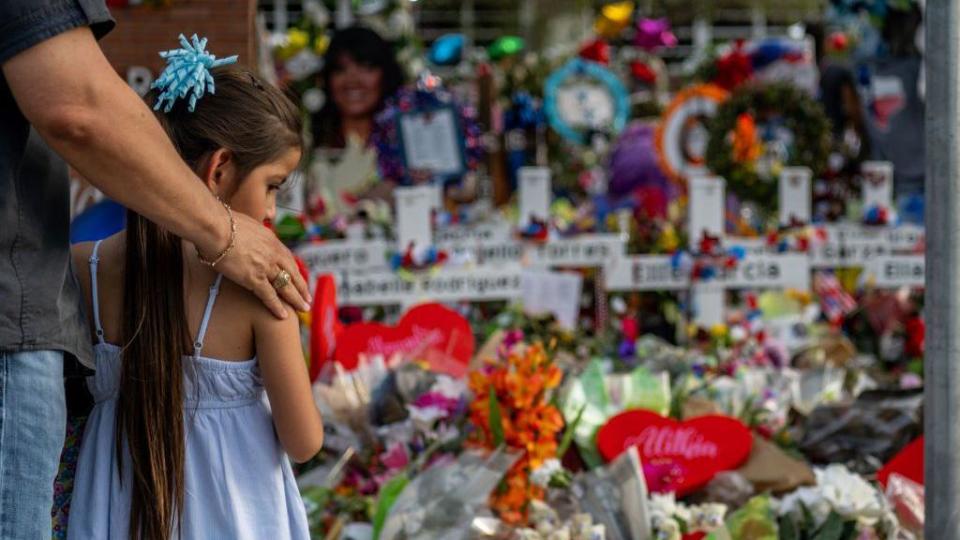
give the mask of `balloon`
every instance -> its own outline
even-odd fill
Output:
[[[429,53],[429,60],[433,63],[440,66],[450,66],[458,64],[461,61],[465,42],[465,35],[457,33],[443,35],[434,42]]]
[[[525,48],[525,43],[522,38],[514,36],[503,36],[494,41],[488,48],[488,54],[491,59],[495,61],[505,57],[517,54]]]
[[[630,70],[633,77],[638,81],[651,85],[655,83],[657,79],[657,74],[655,70],[650,67],[647,63],[638,60],[630,63]]]
[[[629,23],[633,14],[634,6],[633,2],[629,1],[624,1],[604,5],[600,14],[596,20],[594,26],[596,33],[607,38],[615,38],[624,30]]]
[[[602,65],[609,65],[610,59],[610,45],[602,39],[597,38],[587,43],[580,49],[579,54],[581,58],[595,62]]]
[[[664,48],[670,48],[676,46],[678,41],[676,37],[671,30],[669,20],[665,18],[657,19],[647,19],[638,20],[634,42],[635,45],[648,51]]]
[[[668,192],[669,182],[659,166],[654,142],[655,130],[654,126],[640,122],[634,122],[628,126],[616,143],[610,155],[609,168],[610,174],[608,191],[612,197],[622,197],[641,188],[651,188]]]
[[[96,203],[74,218],[71,224],[70,239],[71,244],[77,243],[100,240],[108,237],[122,230],[125,226],[125,208],[108,198]]]

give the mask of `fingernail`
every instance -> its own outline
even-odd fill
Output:
[[[306,303],[303,303],[301,306],[301,310],[302,312],[306,312],[310,311],[310,305]]]
[[[306,299],[307,303],[311,304],[313,303],[313,299],[312,295],[308,293]]]

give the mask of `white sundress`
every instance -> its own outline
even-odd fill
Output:
[[[182,538],[186,540],[219,539],[262,540],[309,539],[309,532],[305,509],[288,459],[276,435],[262,384],[256,358],[246,361],[226,361],[201,356],[203,341],[222,279],[219,275],[211,287],[192,356],[184,358],[185,497],[182,510]],[[99,314],[97,279],[99,241],[90,258],[91,283],[94,317],[98,342],[95,346],[96,373],[87,382],[96,402],[85,427],[76,473],[67,533],[69,539],[128,540],[132,476],[128,453],[124,452],[123,482],[119,477],[115,449],[115,419],[122,351],[115,345],[105,342]]]

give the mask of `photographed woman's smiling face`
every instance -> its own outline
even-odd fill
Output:
[[[330,97],[341,112],[344,117],[362,117],[372,115],[375,111],[381,99],[381,88],[383,73],[381,68],[356,62],[353,58],[345,54],[340,57],[338,68],[333,71],[330,77]]]

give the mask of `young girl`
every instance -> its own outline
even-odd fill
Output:
[[[96,373],[88,383],[96,402],[87,424],[78,463],[68,530],[69,539],[284,539],[309,537],[306,515],[287,456],[300,462],[310,459],[322,446],[322,422],[313,400],[301,351],[297,317],[278,320],[249,292],[226,280],[201,259],[194,247],[132,212],[125,231],[95,244],[81,244],[74,249],[74,260],[87,296],[96,345]],[[182,157],[213,192],[230,208],[260,220],[274,217],[276,192],[301,158],[301,121],[296,107],[275,88],[250,71],[232,65],[210,69],[216,92],[201,96],[191,113],[189,100],[178,100],[170,111],[157,114]]]

